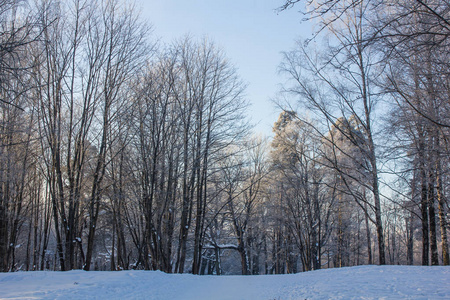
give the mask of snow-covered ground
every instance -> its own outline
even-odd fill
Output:
[[[198,276],[183,274],[166,274],[161,272],[145,271],[97,272],[74,271],[62,272],[21,272],[0,274],[0,299],[159,299],[269,299],[273,300],[284,299],[444,299],[450,299],[450,267],[385,266],[361,266],[348,268],[320,270],[292,275],[230,276]]]

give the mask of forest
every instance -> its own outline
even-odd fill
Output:
[[[448,194],[450,190],[450,2],[441,0],[279,0],[274,14],[291,9],[300,10],[299,19],[317,23],[314,37],[298,41],[293,49],[286,49],[279,70],[282,86],[273,104],[281,111],[270,138],[255,134],[247,115],[250,106],[245,95],[246,84],[221,48],[208,38],[182,37],[166,45],[153,38],[151,25],[141,19],[135,6],[126,0],[0,0],[0,271],[69,270],[159,270],[170,273],[215,274],[281,274],[368,264],[449,265],[448,237],[450,214]]]

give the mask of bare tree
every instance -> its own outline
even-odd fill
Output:
[[[36,112],[32,102],[26,99],[31,96],[32,85],[29,80],[29,71],[32,66],[32,62],[28,56],[29,45],[33,43],[40,34],[35,28],[31,14],[27,7],[23,7],[19,1],[0,1],[0,26],[1,30],[0,43],[0,155],[0,271],[6,271],[15,270],[15,253],[25,215],[32,204],[28,203],[27,190],[31,188],[26,183],[32,171],[34,150],[33,145],[36,138],[33,130],[36,119]]]
[[[385,250],[383,233],[378,169],[373,126],[373,112],[377,98],[371,79],[371,67],[377,58],[371,48],[365,41],[364,32],[368,25],[365,20],[365,12],[370,4],[360,1],[357,5],[353,5],[344,11],[338,10],[329,12],[331,16],[340,20],[329,24],[328,29],[332,35],[331,46],[329,50],[330,55],[321,57],[314,57],[306,47],[299,45],[301,49],[286,54],[285,61],[281,67],[283,72],[289,75],[295,84],[286,90],[294,95],[300,96],[313,110],[319,113],[330,125],[335,125],[340,113],[345,116],[353,115],[365,136],[365,144],[362,152],[368,163],[367,167],[371,178],[370,189],[373,195],[373,205],[378,242],[379,264],[385,264]],[[338,72],[341,76],[340,82],[335,81],[330,72]],[[310,83],[305,77],[305,72],[309,72],[313,79]],[[345,19],[341,19],[341,14],[345,14]],[[327,88],[322,88],[323,83]]]
[[[44,138],[43,153],[47,155],[47,179],[50,183],[54,215],[54,220],[61,270],[75,268],[75,246],[79,242],[79,251],[86,269],[90,268],[94,244],[95,230],[102,194],[102,183],[107,162],[106,157],[110,128],[115,116],[115,109],[120,109],[119,101],[123,100],[121,91],[131,74],[145,57],[142,52],[146,50],[144,40],[146,32],[136,18],[133,11],[120,7],[117,2],[103,2],[87,3],[78,0],[71,3],[44,3],[36,8],[40,10],[40,22],[45,39],[35,50],[35,61],[39,67],[35,74],[36,82],[41,88],[38,95],[40,102],[41,133]],[[85,256],[82,246],[81,210],[85,208],[81,205],[86,203],[88,211],[89,229],[87,240],[87,251]],[[83,203],[88,192],[90,200]]]

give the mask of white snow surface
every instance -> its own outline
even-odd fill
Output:
[[[302,299],[450,299],[450,267],[388,266],[361,266],[336,269],[328,269],[289,275],[229,276],[198,276],[186,274],[168,274],[157,271],[146,271],[88,272],[79,270],[64,272],[54,272],[48,271],[5,273],[0,273],[0,299],[159,299],[268,299],[273,300]]]

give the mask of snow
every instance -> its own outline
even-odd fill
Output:
[[[220,245],[214,244],[212,245],[210,244],[203,246],[204,249],[215,249],[216,247],[222,249],[238,249],[238,246],[234,244],[218,244]]]
[[[233,276],[199,276],[184,274],[167,274],[157,271],[143,271],[89,272],[79,270],[66,272],[21,272],[0,274],[0,299],[172,299],[314,299],[450,299],[450,267],[388,266],[360,266],[350,268],[330,269],[287,275]]]

